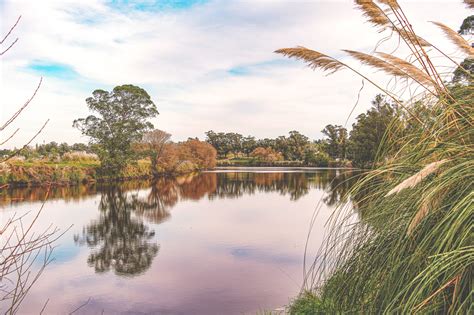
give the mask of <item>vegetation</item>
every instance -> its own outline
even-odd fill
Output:
[[[421,94],[411,96],[409,102],[401,102],[402,97],[386,89],[349,65],[322,53],[302,47],[279,49],[277,53],[305,61],[311,68],[332,71],[349,69],[380,89],[393,106],[381,101],[379,107],[392,116],[375,153],[376,159],[373,170],[365,172],[347,195],[354,197],[359,219],[350,214],[346,204],[342,203],[327,225],[332,227],[316,259],[307,272],[305,282],[308,293],[303,293],[288,310],[294,314],[342,313],[441,313],[464,314],[472,313],[474,302],[472,291],[474,252],[472,233],[474,160],[473,143],[474,138],[472,73],[415,33],[404,12],[396,0],[384,1],[356,1],[356,5],[375,27],[395,34],[411,53],[409,62],[394,55],[385,53],[369,54],[346,50],[355,59],[399,79],[398,84],[406,83],[405,87],[423,90]],[[472,59],[474,50],[462,36],[443,24],[434,22],[460,51]],[[431,60],[440,55],[468,80],[451,80],[439,73]],[[378,110],[374,108],[371,115],[359,116],[358,123],[365,122],[367,128],[354,128],[352,134],[357,133],[363,138]],[[470,8],[474,9],[473,1],[465,1]]]
[[[96,112],[99,116],[89,115],[88,117],[76,119],[72,125],[77,128],[85,135],[89,137],[101,162],[101,171],[108,174],[115,174],[123,170],[125,166],[131,162],[135,156],[132,147],[132,143],[140,141],[144,133],[152,129],[154,125],[147,120],[159,114],[155,105],[148,94],[144,89],[131,85],[122,85],[114,88],[112,92],[108,92],[103,90],[95,90],[92,97],[86,99],[87,106],[92,112]]]

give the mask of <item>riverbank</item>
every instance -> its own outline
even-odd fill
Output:
[[[98,182],[119,181],[139,179],[152,179],[151,163],[147,160],[140,160],[135,163],[128,165],[121,173],[113,176],[100,174],[100,161],[64,161],[60,162],[46,161],[37,161],[29,162],[23,161],[5,162],[0,164],[0,187],[7,185],[11,187],[42,186],[47,185],[66,186]],[[159,175],[164,177],[168,176],[172,177],[197,171],[196,167],[183,162],[182,167],[173,172],[164,172]]]

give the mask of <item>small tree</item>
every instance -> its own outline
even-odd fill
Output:
[[[102,166],[102,170],[108,173],[120,171],[134,158],[134,153],[131,146],[133,142],[138,142],[142,137],[143,133],[153,128],[153,124],[148,121],[148,119],[156,116],[158,112],[148,93],[142,88],[132,85],[124,85],[115,87],[111,92],[101,90],[95,90],[92,97],[86,99],[87,106],[92,111],[97,113],[97,116],[91,115],[85,118],[76,119],[72,125],[79,129],[82,133],[90,138],[90,143],[94,144]]]
[[[217,153],[216,149],[210,144],[206,142],[195,139],[190,139],[187,141],[179,144],[181,159],[190,161],[199,169],[207,169],[215,167],[216,163],[216,159]]]
[[[142,140],[142,144],[144,145],[145,154],[150,157],[153,176],[157,176],[159,172],[158,167],[158,162],[163,153],[166,143],[168,143],[172,135],[162,130],[156,129],[155,130],[145,133]]]

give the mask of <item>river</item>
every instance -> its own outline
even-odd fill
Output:
[[[52,188],[34,228],[39,233],[52,224],[65,233],[55,243],[52,261],[32,288],[20,309],[20,314],[37,314],[46,303],[45,314],[64,314],[79,308],[75,314],[237,314],[254,314],[259,311],[281,309],[300,291],[303,280],[303,256],[310,220],[319,203],[319,214],[311,234],[310,256],[314,254],[322,240],[326,221],[347,187],[340,184],[343,171],[305,168],[239,168],[212,171],[156,181],[135,181],[116,184],[99,184]],[[40,187],[4,190],[0,196],[0,213],[3,221],[15,214],[32,217],[41,206],[48,190]],[[32,268],[40,268],[42,261],[38,258]]]

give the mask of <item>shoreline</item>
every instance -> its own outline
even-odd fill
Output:
[[[67,166],[49,165],[27,166],[15,165],[16,169],[20,174],[8,174],[8,178],[0,182],[0,188],[17,188],[40,187],[50,186],[55,187],[63,187],[92,184],[96,183],[100,184],[105,183],[122,182],[138,180],[151,180],[161,178],[173,178],[197,172],[208,173],[215,173],[232,171],[239,172],[287,172],[310,171],[339,170],[345,170],[349,171],[356,170],[358,168],[337,166],[320,167],[316,166],[230,166],[219,166],[209,169],[194,170],[187,172],[162,173],[157,176],[153,176],[147,167],[141,169],[131,165],[127,167],[130,176],[125,176],[113,177],[96,175],[97,166]],[[2,174],[0,172],[0,179]]]

